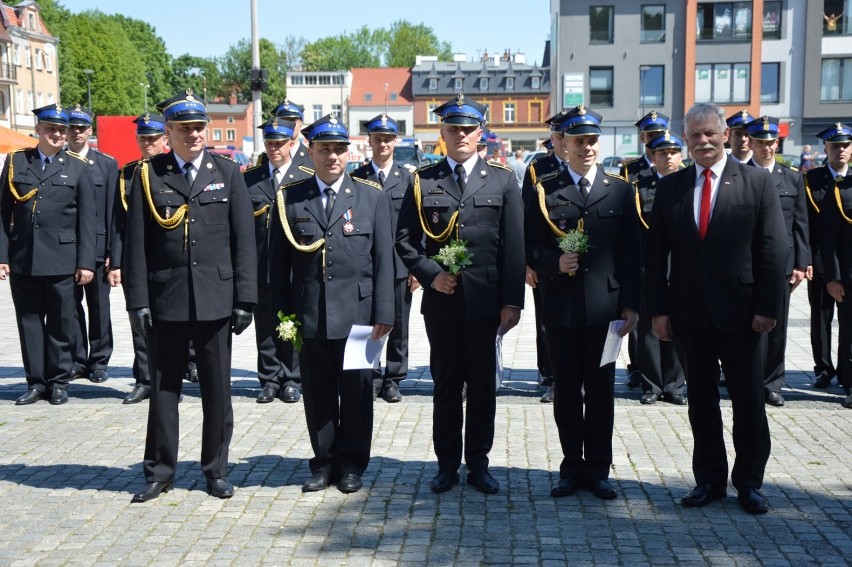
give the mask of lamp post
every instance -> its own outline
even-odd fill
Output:
[[[645,114],[645,79],[647,71],[650,70],[650,66],[644,65],[640,65],[639,68],[640,80],[639,91],[639,95],[641,107],[641,113],[640,120]],[[646,150],[642,147],[641,133],[640,135],[640,153],[642,153]]]
[[[149,84],[140,82],[139,86],[143,87],[144,108],[144,112],[148,112],[147,99],[147,91],[150,86]]]
[[[87,83],[88,107],[91,111],[92,108],[91,87],[91,76],[96,71],[89,69],[85,69],[81,71],[86,75]]]
[[[388,82],[384,83],[384,113],[387,114],[388,93]]]

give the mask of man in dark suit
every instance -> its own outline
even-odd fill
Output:
[[[496,402],[496,369],[495,342],[497,335],[503,335],[518,323],[524,299],[524,267],[522,201],[511,169],[499,163],[482,160],[475,152],[488,108],[460,94],[432,111],[442,117],[441,136],[447,146],[447,158],[415,172],[414,189],[403,200],[396,239],[397,252],[411,272],[423,286],[422,312],[430,345],[430,367],[434,383],[433,438],[439,471],[429,485],[435,493],[448,491],[460,481],[458,471],[463,452],[468,471],[467,482],[482,493],[496,493],[500,486],[488,470],[488,455],[493,443]],[[472,263],[456,276],[432,258],[453,241],[464,241]],[[461,389],[467,383],[466,419]]]
[[[251,324],[252,307],[257,301],[257,272],[250,198],[238,166],[231,160],[205,152],[206,104],[188,91],[156,105],[166,119],[166,128],[173,151],[141,162],[133,178],[128,210],[124,273],[127,301],[132,326],[147,342],[152,372],[152,387],[143,467],[147,484],[133,496],[133,502],[146,502],[173,488],[178,449],[178,404],[191,341],[195,347],[204,417],[202,433],[201,465],[209,493],[219,498],[230,498],[235,490],[227,478],[228,452],[233,429],[230,382],[231,358],[231,332],[239,334]]]
[[[11,152],[7,157],[0,183],[0,280],[11,274],[10,284],[17,320],[28,390],[16,400],[16,405],[29,405],[45,397],[54,406],[68,401],[67,389],[72,367],[72,350],[75,333],[74,293],[76,285],[87,285],[94,276],[97,232],[97,216],[89,169],[83,160],[64,151],[69,115],[58,104],[35,109],[38,144],[36,148]]]
[[[357,492],[362,486],[362,476],[369,463],[373,422],[372,369],[343,370],[344,349],[353,325],[372,325],[372,339],[377,340],[390,332],[394,317],[393,300],[393,263],[390,228],[390,205],[379,184],[354,178],[345,173],[349,140],[347,128],[332,113],[305,128],[312,160],[316,167],[315,176],[284,186],[277,196],[275,214],[270,226],[269,273],[272,307],[276,313],[295,314],[304,341],[299,355],[307,426],[314,455],[309,462],[311,475],[302,486],[303,492],[321,491],[336,481],[339,490],[345,493]]]
[[[275,330],[279,322],[276,309],[271,308],[268,273],[268,249],[269,231],[273,216],[276,194],[280,186],[313,176],[314,171],[304,166],[295,166],[291,158],[290,151],[298,142],[293,121],[274,117],[261,126],[266,157],[265,162],[244,171],[244,178],[252,200],[258,268],[258,303],[255,308],[255,329],[257,349],[258,378],[262,387],[257,398],[257,403],[270,403],[278,396],[286,403],[297,403],[301,397],[301,381],[297,354],[291,343],[282,341]]]
[[[765,376],[764,381],[766,403],[778,407],[785,404],[781,391],[785,381],[785,354],[787,338],[787,326],[791,294],[812,270],[809,238],[807,204],[803,177],[801,173],[776,161],[775,156],[778,146],[778,118],[763,115],[748,123],[746,127],[753,156],[748,164],[766,169],[772,176],[783,214],[788,248],[785,276],[786,285],[780,317],[774,329],[768,334]]]
[[[115,159],[89,147],[88,140],[92,133],[92,112],[78,104],[69,110],[68,149],[88,163],[95,196],[97,223],[96,271],[93,279],[84,286],[79,286],[75,291],[78,330],[74,346],[72,380],[85,377],[95,383],[105,382],[109,377],[107,368],[113,349],[113,340],[109,298],[110,286],[106,280],[106,272],[109,268],[110,256],[109,236],[111,229],[114,196],[118,173],[118,165]],[[86,310],[82,309],[85,295]],[[87,326],[86,311],[89,318]]]
[[[381,368],[375,368],[373,376],[373,386],[374,400],[380,395],[387,403],[395,403],[401,401],[402,397],[399,390],[399,383],[407,377],[408,365],[408,339],[409,317],[413,293],[419,286],[415,277],[411,275],[396,251],[394,251],[394,293],[395,311],[394,326],[388,338],[386,354],[386,369],[383,377]],[[396,234],[399,213],[404,196],[411,190],[413,179],[411,173],[404,166],[394,163],[393,157],[399,126],[397,122],[383,113],[364,124],[369,136],[369,143],[373,152],[371,161],[352,172],[352,177],[370,180],[382,186],[391,203],[391,223],[392,235]]]
[[[123,272],[127,211],[134,174],[140,161],[152,158],[164,152],[167,139],[165,135],[165,118],[161,115],[146,112],[132,120],[136,125],[136,141],[142,159],[129,162],[122,167],[119,173],[113,200],[113,218],[111,224],[110,247],[110,262],[106,280],[113,287],[121,285]],[[150,396],[151,386],[151,379],[146,340],[131,327],[131,332],[134,358],[132,371],[135,383],[133,389],[123,400],[123,404],[132,404],[139,403]],[[126,298],[126,287],[122,288]]]
[[[686,405],[687,401],[683,393],[685,377],[674,343],[670,341],[660,341],[654,333],[647,311],[647,304],[643,299],[641,306],[637,337],[637,362],[642,371],[642,385],[643,395],[640,401],[647,406],[661,400],[678,405]],[[649,145],[653,155],[654,171],[652,175],[637,178],[634,184],[637,194],[636,204],[642,226],[641,237],[642,252],[640,258],[644,259],[644,253],[647,243],[647,233],[659,182],[661,178],[678,170],[682,162],[682,143],[680,139],[666,131],[663,136],[653,139]],[[644,261],[643,259],[642,271],[644,279]]]
[[[723,147],[729,136],[722,109],[713,104],[698,103],[685,116],[685,136],[695,164],[660,179],[651,219],[646,259],[645,288],[654,331],[661,340],[676,340],[689,387],[689,416],[694,439],[693,470],[697,486],[681,500],[686,507],[704,506],[726,496],[728,470],[718,389],[720,359],[724,366],[734,414],[733,439],[737,457],[730,477],[743,507],[749,513],[765,513],[769,507],[760,489],[771,448],[763,394],[766,334],[776,325],[783,299],[788,246],[779,201],[769,173],[728,159]]]
[[[610,323],[619,319],[624,320],[618,335],[628,335],[638,321],[640,294],[639,221],[632,188],[622,177],[606,173],[595,164],[598,156],[601,116],[580,104],[550,124],[555,157],[560,163],[559,168],[538,182],[535,194],[526,203],[525,220],[526,252],[529,265],[539,273],[543,316],[555,380],[554,414],[563,453],[559,481],[552,487],[551,496],[565,497],[586,486],[598,498],[612,500],[618,495],[608,478],[612,462],[615,363],[600,365]],[[581,254],[563,251],[557,241],[572,230],[587,233],[589,250]]]
[[[822,245],[821,252],[827,291],[838,305],[838,319],[839,325],[837,374],[839,383],[843,388],[847,397],[842,402],[843,408],[852,409],[852,301],[845,300],[845,288],[852,288],[852,231],[850,227],[852,220],[852,170],[849,165],[852,158],[852,127],[837,122],[834,127],[822,131],[817,135],[824,140],[828,161],[827,168],[834,181],[834,186],[823,202],[823,210],[820,216]]]

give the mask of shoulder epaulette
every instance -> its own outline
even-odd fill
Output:
[[[214,157],[228,161],[233,163],[237,163],[234,159],[230,158],[230,157],[219,154],[214,153],[210,153],[210,155],[214,156]]]
[[[624,177],[618,174],[608,172],[604,170],[604,174],[610,177],[612,177],[620,180],[626,182],[624,183],[629,183],[627,179]]]
[[[491,166],[500,168],[508,171],[512,171],[511,167],[498,161],[492,159],[488,159],[486,163]]]
[[[310,179],[308,178],[305,178],[297,180],[282,184],[279,188],[279,189],[283,189],[306,182]]]
[[[546,154],[535,158],[531,160],[530,165],[537,163],[540,161],[543,161],[547,159],[552,156]]]
[[[645,156],[639,156],[632,159],[625,161],[623,165],[626,166],[633,163],[638,161],[644,157]]]
[[[415,171],[415,173],[419,173],[437,165],[443,161],[443,159],[426,165],[425,165],[419,168]]]
[[[543,182],[555,177],[558,177],[560,173],[559,169],[546,173],[543,177],[538,178],[537,182]]]
[[[383,190],[382,186],[377,183],[373,181],[357,177],[352,177],[353,181],[367,185],[368,185],[380,191]]]
[[[314,169],[311,168],[303,165],[298,165],[298,169],[310,175],[314,175],[315,173]]]
[[[103,156],[110,159],[115,160],[115,158],[114,157],[99,150],[95,149],[94,152]]]
[[[129,168],[133,168],[135,169],[139,164],[143,162],[143,160],[139,159],[141,160],[132,161],[125,164],[121,169],[122,173]]]
[[[88,160],[83,157],[75,152],[74,152],[70,150],[66,150],[66,153],[71,156],[76,158],[81,161],[88,164]]]
[[[19,148],[12,150],[7,153],[7,157],[11,156],[17,153],[23,152],[31,148]]]

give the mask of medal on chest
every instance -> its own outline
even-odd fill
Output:
[[[438,211],[433,211],[432,214],[431,218],[431,222],[434,224],[438,224],[440,220],[440,216]]]
[[[354,226],[351,221],[353,217],[352,209],[350,208],[344,213],[343,217],[345,221],[344,226],[343,224],[343,229],[346,234],[350,234],[354,231]]]

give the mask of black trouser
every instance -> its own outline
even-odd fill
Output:
[[[149,482],[168,482],[173,480],[177,463],[179,434],[178,405],[184,376],[189,359],[189,342],[194,343],[203,413],[201,467],[204,475],[210,479],[227,475],[228,453],[233,430],[233,413],[231,401],[231,346],[230,317],[213,321],[156,321],[148,338],[148,346],[152,371],[152,382],[144,463],[145,478]]]
[[[814,372],[818,375],[825,372],[830,378],[838,373],[832,360],[831,340],[832,336],[832,324],[836,302],[826,289],[826,282],[822,274],[814,273],[812,280],[807,282],[807,291],[810,308],[810,334],[811,344],[814,361]]]
[[[393,328],[388,337],[386,349],[386,368],[383,377],[380,367],[373,370],[373,387],[381,387],[384,380],[392,380],[398,384],[407,377],[408,365],[408,345],[409,323],[412,296],[407,277],[403,279],[395,279],[394,288],[395,311]]]
[[[271,384],[278,391],[286,381],[300,382],[298,357],[291,343],[282,341],[279,337],[276,328],[279,323],[278,315],[271,306],[269,284],[259,284],[258,289],[258,302],[254,310],[254,317],[256,341],[258,354],[257,358],[258,378],[262,388]]]
[[[764,376],[764,386],[767,394],[773,392],[779,393],[785,383],[785,358],[790,302],[792,287],[789,283],[785,283],[785,292],[783,296],[781,313],[773,330],[768,333],[765,371]]]
[[[351,472],[362,475],[369,463],[373,422],[373,407],[370,369],[342,371],[346,339],[328,340],[304,339],[302,350],[299,354],[304,405],[308,432],[314,456],[309,462],[311,473],[326,472],[330,474],[340,474]]]
[[[847,300],[838,304],[838,321],[839,325],[838,342],[838,355],[837,374],[839,383],[848,393],[852,387],[852,300]],[[848,282],[844,282],[845,289],[852,289]]]
[[[465,460],[468,470],[479,471],[487,469],[489,462],[488,456],[493,444],[496,407],[496,369],[495,342],[499,320],[453,321],[424,316],[425,327],[430,344],[430,368],[434,384],[433,405],[433,442],[440,470],[446,472],[456,472],[460,466],[463,448]],[[462,390],[467,382],[467,402],[463,405]],[[464,443],[462,443],[462,427],[464,423]]]
[[[676,330],[675,335],[689,390],[689,415],[694,441],[692,465],[696,483],[700,485],[726,486],[728,469],[718,386],[718,364],[720,359],[725,369],[727,388],[733,408],[733,440],[736,456],[730,479],[737,490],[761,487],[771,447],[770,435],[765,411],[763,377],[765,365],[766,335],[747,330],[739,331],[721,331],[712,329]]]
[[[144,339],[134,331],[131,326],[131,332],[132,344],[134,355],[132,372],[136,385],[151,386],[151,378],[148,355],[148,351],[146,343]],[[126,298],[126,289],[123,285],[122,288]]]
[[[685,375],[674,343],[670,341],[660,341],[652,329],[651,319],[646,313],[642,313],[637,324],[638,334],[637,354],[638,358],[638,367],[643,376],[641,385],[644,392],[657,394],[665,397],[682,394],[685,383]]]
[[[72,365],[72,350],[75,333],[74,287],[74,275],[62,276],[28,276],[13,272],[10,277],[10,289],[16,313],[22,356],[28,387],[44,392],[54,388],[61,389],[67,388]]]
[[[541,293],[540,288],[536,287],[532,288],[536,333],[536,341],[537,367],[545,385],[552,384],[553,374],[551,367],[546,335],[541,313]]]
[[[602,352],[608,327],[592,327],[572,328],[548,326],[546,330],[550,348],[552,367],[554,371],[555,394],[553,410],[563,454],[563,459],[560,466],[560,478],[581,481],[607,479],[612,462],[612,440],[614,421],[614,389],[615,363],[600,366]]]
[[[74,350],[74,369],[81,372],[88,374],[96,370],[106,370],[113,351],[113,337],[112,333],[109,296],[111,287],[105,280],[105,263],[97,260],[94,276],[90,282],[83,286],[77,286],[75,290],[75,298],[77,321],[77,329]],[[85,296],[86,310],[82,307]],[[88,310],[88,326],[85,314]]]

